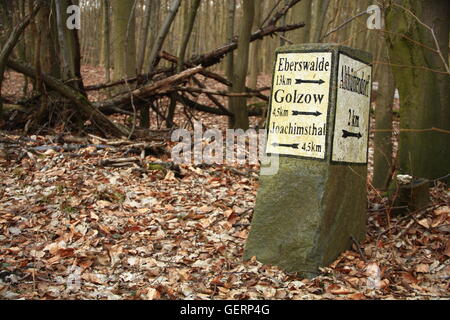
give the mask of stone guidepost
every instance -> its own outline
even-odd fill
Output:
[[[274,175],[261,176],[251,228],[244,252],[245,261],[256,255],[257,260],[266,264],[276,265],[289,272],[297,272],[307,278],[318,274],[318,267],[328,266],[344,251],[351,247],[352,237],[359,241],[365,240],[367,207],[366,181],[367,177],[367,158],[365,163],[357,163],[332,161],[333,136],[341,133],[335,127],[337,91],[339,84],[339,56],[343,54],[370,65],[373,59],[369,53],[335,44],[307,44],[277,48],[277,54],[287,53],[323,51],[332,53],[331,63],[330,94],[328,103],[328,116],[326,122],[325,146],[324,159],[319,159],[280,155],[278,173]],[[368,132],[363,132],[363,139],[367,139]],[[362,152],[367,152],[367,145]],[[371,91],[371,82],[368,90]]]

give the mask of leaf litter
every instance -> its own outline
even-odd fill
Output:
[[[387,199],[369,187],[368,230],[365,241],[342,253],[330,266],[321,268],[317,277],[305,280],[294,273],[287,273],[274,266],[264,265],[254,259],[242,261],[243,250],[250,226],[258,185],[258,166],[195,166],[181,165],[175,171],[172,167],[145,166],[141,163],[163,163],[170,160],[167,154],[151,155],[115,166],[102,165],[105,160],[129,157],[125,149],[102,145],[103,141],[94,139],[85,148],[68,148],[67,144],[57,143],[52,136],[32,136],[28,138],[1,133],[0,145],[6,152],[0,153],[0,298],[7,299],[197,299],[203,300],[218,299],[344,299],[353,300],[376,299],[450,299],[450,190],[442,183],[437,183],[431,190],[432,205],[410,216],[389,215]],[[226,128],[226,119],[203,115],[193,112],[194,116],[201,118],[205,127]],[[369,176],[372,172],[373,145],[369,150]],[[201,95],[198,102],[207,104],[207,100]],[[170,149],[170,142],[164,148]]]
[[[0,296],[6,299],[331,299],[416,299],[449,297],[450,243],[446,226],[450,224],[449,191],[442,183],[433,188],[433,203],[417,221],[394,216],[389,218],[372,191],[369,195],[373,209],[369,211],[369,229],[366,241],[340,255],[333,264],[320,270],[320,274],[312,279],[304,279],[293,273],[287,273],[274,266],[264,265],[254,260],[243,262],[242,255],[250,224],[258,185],[257,166],[244,165],[238,168],[238,175],[225,166],[180,166],[182,176],[167,178],[167,172],[131,167],[112,168],[99,165],[101,158],[122,156],[121,151],[91,148],[71,152],[35,152],[32,157],[20,154],[22,149],[11,149],[8,160],[3,159],[0,174]],[[21,147],[26,149],[50,143],[46,136],[37,136],[30,142],[21,142]],[[18,141],[19,136],[4,136],[9,140]],[[148,156],[149,161],[164,160]]]

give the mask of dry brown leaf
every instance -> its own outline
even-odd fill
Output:
[[[53,156],[59,153],[55,150],[53,149],[49,149],[47,150],[42,154],[49,156]]]
[[[99,220],[98,214],[97,216],[93,211],[91,211],[90,216],[90,218],[96,221]]]
[[[92,267],[93,261],[89,259],[85,259],[87,260],[83,260],[78,263],[78,267],[79,265],[84,270],[90,267],[91,265]]]
[[[48,265],[52,265],[58,263],[61,258],[59,255],[57,255],[51,258],[46,261]]]
[[[390,283],[391,282],[387,279],[382,279],[380,282],[380,289],[384,289],[388,287]]]
[[[105,208],[111,206],[112,204],[111,202],[104,200],[98,200],[96,203],[96,205],[100,208]]]
[[[410,273],[408,272],[401,272],[401,276],[404,281],[409,284],[416,283],[419,281]]]
[[[419,224],[427,229],[431,228],[430,227],[430,224],[427,218],[425,218],[418,221]]]
[[[342,261],[342,257],[340,257],[334,261],[330,266],[330,268],[334,269],[334,267],[335,269],[337,265]]]
[[[104,281],[97,275],[93,273],[82,273],[84,274],[80,277],[84,280],[95,284],[104,284]]]
[[[239,216],[235,213],[233,212],[232,214],[228,216],[227,220],[232,226],[239,218]]]
[[[105,266],[110,265],[110,259],[109,255],[105,254],[98,254],[95,256],[96,262],[99,265]]]
[[[429,265],[427,264],[420,264],[416,266],[415,271],[419,273],[428,273],[429,271]]]
[[[157,289],[153,288],[149,288],[146,295],[147,300],[159,300],[161,296]]]
[[[174,208],[171,204],[167,204],[163,207],[168,211],[174,211],[175,210],[175,206]]]
[[[75,251],[75,249],[73,248],[66,248],[64,249],[59,249],[57,252],[57,253],[61,258],[73,256]]]
[[[347,296],[346,298],[347,298],[351,300],[365,300],[368,298],[362,293],[357,292]]]
[[[39,205],[37,206],[33,206],[30,210],[32,211],[30,212],[37,213],[42,212],[46,210],[47,209],[46,206],[43,206]]]
[[[346,288],[336,284],[331,284],[326,288],[326,292],[337,295],[346,295],[354,292],[353,290]]]
[[[205,206],[200,207],[199,210],[203,213],[208,213],[214,210],[214,207],[208,206],[205,205]]]
[[[436,227],[444,223],[445,223],[447,217],[445,216],[447,215],[442,214],[440,215],[436,218],[432,220],[432,222],[431,227],[435,228]]]
[[[104,225],[100,224],[98,224],[98,228],[104,233],[108,235],[110,234],[110,231],[108,227]]]
[[[444,253],[446,256],[450,257],[450,240],[448,240],[446,246]]]
[[[223,212],[224,216],[228,218],[234,211],[232,209],[228,209]]]
[[[176,180],[175,175],[175,173],[174,172],[169,170],[165,176],[163,180],[167,181]]]
[[[440,207],[434,210],[434,212],[436,215],[447,214],[447,215],[450,214],[450,207],[448,206],[442,206],[444,207]]]
[[[31,250],[30,253],[31,256],[39,259],[45,256],[45,252],[43,251],[41,251]]]
[[[361,280],[359,278],[355,277],[351,277],[347,279],[346,278],[346,282],[347,282],[352,286],[355,288],[359,286]]]

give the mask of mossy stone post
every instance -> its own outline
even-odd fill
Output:
[[[266,154],[271,155],[279,154],[279,169],[276,174],[261,176],[252,225],[245,249],[244,260],[255,256],[260,262],[279,266],[289,272],[298,272],[305,276],[314,276],[318,271],[318,267],[328,265],[336,259],[340,253],[351,247],[352,237],[359,241],[364,240],[366,228],[367,196],[366,191],[368,136],[372,74],[372,58],[369,53],[335,44],[307,44],[277,48],[272,84],[271,99],[267,123],[267,135]]]

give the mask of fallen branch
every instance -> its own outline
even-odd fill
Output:
[[[61,146],[50,145],[46,145],[38,146],[26,149],[29,151],[42,152],[44,152],[50,150],[52,150],[60,152],[69,152],[78,151],[85,148],[94,147],[97,149],[106,149],[110,147],[111,146],[106,145],[92,144],[65,144]]]
[[[359,243],[353,235],[352,234],[351,239],[352,241],[356,247],[359,252],[361,258],[367,263],[368,261]]]
[[[131,164],[138,164],[140,163],[140,159],[135,157],[130,157],[126,158],[122,158],[106,159],[100,160],[99,164],[102,166],[127,166]]]
[[[112,87],[119,85],[123,85],[127,83],[132,84],[130,83],[138,82],[138,83],[142,81],[147,79],[151,79],[157,75],[162,74],[168,74],[174,71],[174,68],[165,68],[163,69],[159,69],[154,71],[150,73],[139,75],[136,76],[131,78],[118,80],[113,82],[94,85],[88,86],[85,87],[85,91],[92,91],[104,89]]]
[[[182,95],[176,94],[175,93],[175,98],[181,103],[187,107],[195,110],[212,114],[223,116],[232,116],[231,112],[227,110],[223,110],[203,105],[189,99]],[[262,110],[258,108],[254,108],[250,109],[249,107],[248,114],[250,116],[261,116],[263,112],[262,111]]]
[[[260,92],[250,92],[236,93],[232,93],[227,91],[223,91],[204,89],[200,88],[184,87],[173,87],[172,89],[175,91],[182,91],[194,93],[201,93],[215,95],[230,97],[253,97],[257,96]]]
[[[199,73],[205,77],[215,80],[229,87],[232,87],[232,82],[227,79],[224,77],[216,73],[210,71],[204,70],[203,70]],[[176,64],[178,63],[178,58],[165,51],[161,51],[160,56],[161,58]],[[265,101],[269,101],[269,97],[262,94],[260,89],[257,90],[247,87],[244,89],[248,92],[255,92],[257,97]],[[190,64],[185,62],[185,66],[189,67],[193,66]]]
[[[232,113],[227,110],[222,110],[203,105],[189,99],[183,96],[178,94],[174,94],[175,99],[187,107],[195,110],[213,114],[224,116],[232,116]]]
[[[49,75],[41,74],[41,78],[48,87],[58,92],[73,103],[73,107],[77,107],[76,111],[80,111],[86,118],[91,120],[97,128],[105,134],[111,134],[117,137],[128,136],[128,130],[117,125],[108,119],[105,115],[92,105],[88,99],[82,94],[71,87],[66,85],[59,80]],[[32,67],[25,63],[17,60],[9,59],[7,64],[10,68],[31,78],[35,77],[36,72]]]
[[[152,84],[135,90],[130,94],[124,94],[109,100],[101,102],[95,104],[101,111],[120,111],[116,109],[112,110],[112,108],[117,108],[121,105],[130,104],[131,94],[137,98],[143,98],[151,95],[168,93],[163,89],[181,79],[171,81],[176,78],[189,70],[187,70],[173,76],[163,79]],[[278,32],[285,32],[304,27],[304,23],[276,27],[276,22],[293,6],[301,0],[291,0],[283,9],[276,13],[272,19],[268,20],[267,25],[253,33],[250,40],[252,42],[261,39],[266,36],[274,34]],[[234,39],[233,41],[220,48],[214,50],[191,59],[184,64],[192,70],[199,67],[193,67],[201,65],[206,68],[220,62],[224,56],[237,48],[237,39]],[[215,80],[230,87],[233,86],[231,82],[225,78],[215,73],[204,70],[198,70],[191,74],[199,73],[207,77]],[[173,56],[166,52],[162,51],[158,56],[176,64],[178,63],[178,58]],[[246,88],[247,92],[252,92],[257,97],[265,101],[269,101],[269,97],[264,95],[259,91]],[[121,84],[127,81],[122,80],[111,85]],[[102,86],[97,86],[89,90],[100,88]],[[223,115],[227,112],[225,110],[221,110]],[[136,77],[133,81],[135,81],[140,77]]]
[[[217,99],[211,94],[206,94],[206,95],[209,99],[211,101],[220,109],[226,111],[228,111],[228,109]],[[206,86],[199,80],[194,76],[193,79],[194,83],[202,89],[206,89]]]
[[[142,99],[154,95],[159,94],[163,94],[171,91],[171,86],[191,76],[200,72],[203,68],[201,66],[197,66],[192,68],[148,85],[134,90],[128,93],[123,94],[111,99],[96,103],[95,106],[101,110],[109,108],[114,106],[117,107],[125,104],[129,104],[132,96],[136,99]]]

